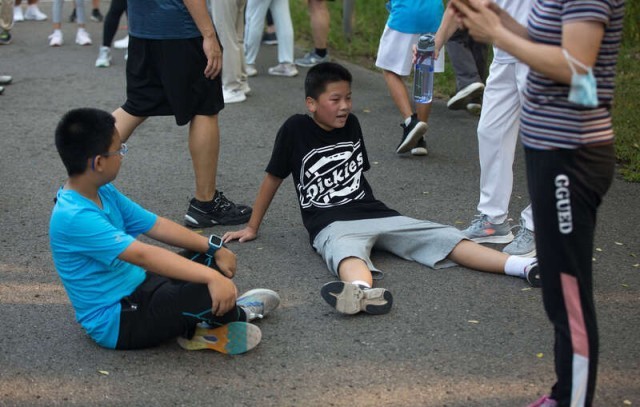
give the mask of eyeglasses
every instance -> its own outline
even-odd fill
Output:
[[[120,149],[112,152],[107,152],[99,155],[106,157],[115,155],[119,154],[122,158],[123,157],[127,154],[128,150],[128,145],[127,147],[126,143],[122,143]]]

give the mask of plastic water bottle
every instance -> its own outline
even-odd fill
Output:
[[[413,86],[414,100],[418,103],[426,104],[431,102],[433,97],[434,54],[435,46],[434,36],[430,34],[420,36],[417,46],[417,51],[414,78],[414,88]]]

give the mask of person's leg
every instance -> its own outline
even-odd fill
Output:
[[[142,117],[134,116],[128,113],[121,107],[116,109],[112,114],[116,120],[115,125],[118,131],[120,138],[123,143],[127,142],[127,141],[133,132],[147,117]]]
[[[190,123],[189,132],[189,145],[195,177],[195,197],[198,201],[205,202],[212,201],[216,190],[216,180],[219,152],[219,136],[218,115],[207,116],[203,115],[195,115]]]
[[[394,72],[388,70],[384,70],[383,75],[393,101],[404,120],[412,116],[413,112],[412,106],[409,100],[409,94],[403,78]]]
[[[52,15],[53,29],[58,31],[61,27],[62,9],[64,2],[64,0],[55,0],[53,1],[52,10]]]
[[[315,51],[320,57],[325,57],[328,43],[328,38],[330,23],[330,14],[326,2],[323,0],[308,0],[308,8],[310,16],[310,21],[313,40]],[[324,50],[324,55],[318,54],[318,52],[322,53]],[[276,22],[276,29],[277,27],[277,20]]]
[[[15,2],[12,0],[1,0],[0,7],[0,29],[6,32],[10,31],[13,27],[14,19],[13,21],[14,11],[13,7]]]
[[[597,211],[603,197],[611,183],[614,174],[615,158],[613,145],[572,150],[543,150],[525,149],[528,183],[533,210],[536,233],[536,242],[542,282],[544,309],[554,326],[555,338],[555,361],[557,381],[550,396],[561,406],[578,405],[591,406],[595,389],[598,357],[598,337],[593,292],[592,269],[593,241]]]
[[[126,10],[127,6],[127,0],[112,0],[104,21],[103,32],[103,36],[102,45],[106,47],[111,47],[114,38],[117,31],[120,19],[122,15]]]
[[[292,64],[294,59],[294,34],[289,5],[289,0],[272,0],[270,8],[276,28],[276,35],[278,39],[278,62],[283,63]]]
[[[245,14],[246,18],[245,35],[245,57],[247,65],[254,65],[259,51],[264,25],[265,17],[271,1],[257,0],[248,0]]]
[[[481,97],[484,86],[483,78],[480,74],[472,51],[469,47],[469,36],[467,32],[463,30],[457,30],[446,44],[446,49],[456,76],[456,93],[447,103],[447,107],[454,110],[465,109],[469,103],[476,101]]]
[[[240,81],[241,69],[241,65],[240,52],[242,52],[241,44],[238,41],[236,26],[238,10],[238,0],[219,0],[210,2],[211,8],[211,12],[218,36],[224,50],[222,74],[221,72],[223,89],[228,92],[240,91],[241,85]]]

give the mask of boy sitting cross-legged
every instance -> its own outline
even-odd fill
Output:
[[[225,233],[222,239],[226,242],[237,239],[241,242],[255,239],[262,220],[283,179],[292,175],[298,197],[304,225],[308,231],[312,245],[325,261],[329,269],[342,280],[325,284],[321,291],[323,298],[340,312],[352,315],[361,311],[373,314],[387,313],[392,305],[392,294],[384,288],[372,288],[373,273],[380,273],[370,261],[371,248],[385,250],[405,259],[415,261],[433,268],[441,268],[458,264],[481,271],[507,274],[525,278],[532,285],[539,286],[537,264],[534,259],[512,256],[484,247],[466,239],[456,228],[402,216],[375,198],[364,174],[370,167],[359,122],[351,112],[351,75],[347,69],[336,63],[321,63],[310,69],[305,80],[306,106],[311,115],[294,115],[285,122],[279,131],[265,176],[258,193],[250,220],[244,229]]]
[[[50,223],[50,243],[55,266],[76,313],[76,319],[90,336],[101,346],[113,349],[131,349],[149,347],[177,337],[181,347],[192,350],[208,348],[230,354],[243,353],[255,347],[261,340],[261,329],[247,322],[273,311],[280,303],[279,294],[267,289],[253,289],[237,299],[237,289],[231,279],[236,271],[236,256],[222,245],[222,240],[214,234],[208,239],[173,222],[149,212],[118,191],[111,183],[116,177],[128,148],[121,141],[112,115],[101,110],[84,108],[71,111],[64,115],[56,129],[55,144],[70,177],[58,192]],[[140,234],[193,253],[193,261],[160,247],[144,243],[136,239]]]

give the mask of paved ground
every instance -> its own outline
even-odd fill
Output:
[[[387,272],[383,285],[396,295],[393,312],[380,317],[338,315],[320,299],[319,288],[332,278],[308,244],[289,179],[273,203],[257,242],[231,245],[240,258],[237,284],[241,290],[263,285],[279,291],[284,301],[280,310],[260,323],[265,338],[258,348],[244,356],[228,357],[212,352],[184,352],[174,342],[146,351],[116,352],[99,348],[82,333],[54,270],[49,252],[47,226],[54,193],[66,177],[53,145],[53,128],[62,114],[72,107],[93,106],[111,111],[124,101],[124,64],[121,51],[115,51],[113,68],[93,68],[98,46],[80,47],[73,44],[75,28],[65,23],[66,45],[53,50],[46,45],[51,23],[17,23],[14,44],[0,48],[0,72],[16,78],[0,98],[0,188],[0,406],[90,405],[343,406],[521,406],[549,389],[553,378],[551,328],[544,314],[539,290],[529,289],[523,280],[480,273],[458,267],[439,272],[380,253],[373,260]],[[354,111],[361,119],[373,167],[368,176],[379,198],[405,214],[462,226],[473,217],[478,193],[477,145],[474,130],[478,120],[462,112],[449,112],[442,101],[435,102],[429,137],[430,155],[426,158],[399,157],[393,153],[400,132],[399,119],[380,74],[347,64],[354,74]],[[599,314],[601,347],[597,406],[640,405],[640,328],[640,236],[638,202],[640,186],[616,180],[600,211],[595,257],[595,291]],[[274,48],[263,48],[258,65],[261,74],[250,82],[254,94],[245,103],[227,106],[220,116],[222,139],[219,185],[234,201],[252,203],[278,127],[292,113],[303,111],[303,74],[291,80],[264,75],[267,66],[276,62]],[[130,140],[130,150],[116,185],[152,210],[180,222],[193,190],[185,128],[177,128],[171,118],[156,118],[143,125]],[[512,209],[514,215],[527,203],[522,158],[519,152]],[[103,25],[88,23],[96,45]],[[207,231],[221,233],[229,229],[220,227]]]

